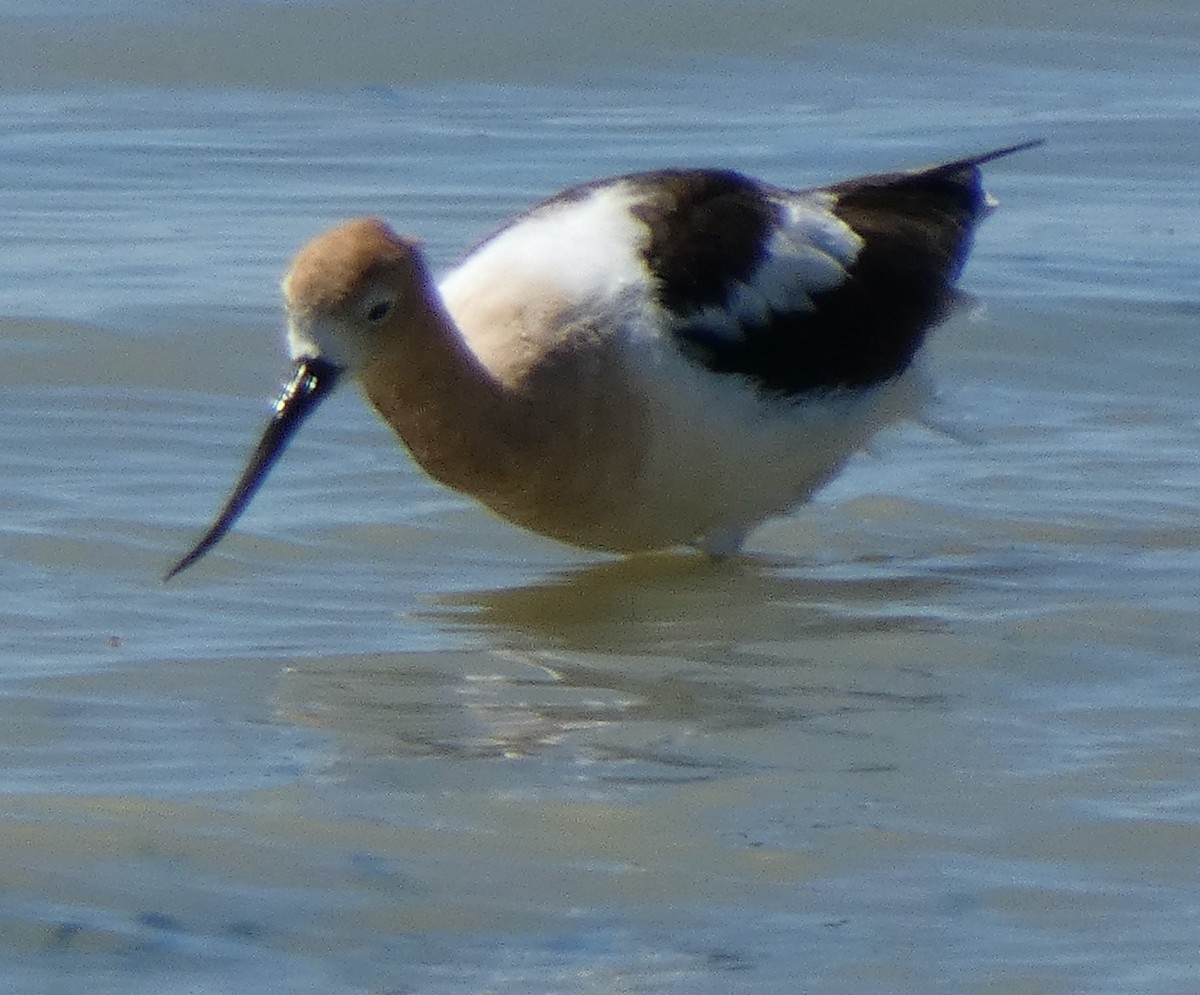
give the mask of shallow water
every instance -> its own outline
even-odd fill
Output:
[[[1188,5],[1092,6],[1084,22],[1074,7],[954,5],[857,18],[832,5],[782,32],[783,6],[652,5],[578,21],[529,3],[507,20],[462,3],[448,13],[413,4],[391,60],[388,5],[201,5],[145,16],[136,5],[4,7],[0,101],[0,414],[7,429],[0,574],[0,986],[13,992],[1006,992],[1196,992],[1200,917],[1198,733],[1200,368],[1193,338],[1200,315],[1200,88],[1193,61],[1199,24]],[[928,359],[941,396],[922,423],[888,431],[808,508],[756,531],[746,558],[717,567],[683,555],[613,562],[520,533],[424,480],[351,390],[323,407],[220,550],[167,587],[158,579],[224,497],[282,372],[276,284],[292,249],[331,220],[370,210],[421,236],[439,266],[529,201],[583,178],[671,163],[729,164],[793,186],[938,159],[1034,136],[1048,146],[989,166],[989,186],[1003,206],[981,231],[963,284],[982,305],[935,335]]]

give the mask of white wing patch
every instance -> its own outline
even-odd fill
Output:
[[[683,319],[690,328],[704,330],[715,338],[733,342],[741,339],[745,328],[767,326],[771,315],[816,310],[812,295],[834,289],[842,283],[864,243],[863,239],[829,210],[833,202],[832,195],[815,193],[791,197],[780,196],[774,199],[780,210],[780,222],[766,245],[763,258],[748,282],[736,284],[725,306],[710,306]]]
[[[638,253],[645,231],[629,209],[642,198],[626,183],[617,183],[596,188],[582,198],[548,203],[489,240],[441,280],[439,289],[453,312],[458,301],[486,292],[519,298],[522,293],[554,286],[564,301],[581,302],[614,299],[632,284],[645,284],[648,276]]]

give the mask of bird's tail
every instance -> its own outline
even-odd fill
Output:
[[[1045,139],[1035,139],[992,150],[984,153],[911,171],[916,174],[939,175],[950,175],[964,170],[976,168],[991,161],[1033,148],[1041,146],[1045,143]]]

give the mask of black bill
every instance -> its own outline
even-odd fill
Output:
[[[164,581],[169,580],[204,556],[232,527],[259,488],[297,428],[335,386],[341,371],[339,367],[319,358],[305,358],[297,361],[274,406],[275,410],[235,487],[212,525],[189,552],[180,559],[164,576]]]

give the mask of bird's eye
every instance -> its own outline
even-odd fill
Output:
[[[371,306],[367,312],[367,319],[371,322],[377,322],[383,319],[390,312],[392,305],[390,301],[384,300],[376,303]]]

